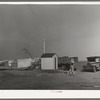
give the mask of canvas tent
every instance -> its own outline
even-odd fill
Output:
[[[41,59],[41,69],[46,70],[54,70],[58,69],[58,58],[56,54],[54,53],[44,53],[46,54],[42,54]]]

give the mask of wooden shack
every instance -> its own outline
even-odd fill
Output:
[[[41,59],[41,69],[44,70],[54,70],[58,69],[58,58],[56,54],[54,53],[44,53],[46,54],[42,54]]]

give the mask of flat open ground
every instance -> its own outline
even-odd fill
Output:
[[[100,88],[100,71],[96,72],[97,73],[91,72],[82,72],[79,70],[78,69],[75,73],[75,76],[67,76],[62,72],[64,71],[50,71],[34,70],[24,70],[20,71],[16,70],[2,70],[4,71],[0,71],[0,89],[37,89],[39,90],[44,89],[48,90],[47,89],[51,90],[52,89],[72,90],[93,90],[91,89],[95,90],[99,90]]]

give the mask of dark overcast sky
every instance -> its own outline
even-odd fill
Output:
[[[53,52],[57,53],[58,56],[78,56],[80,60],[84,60],[86,56],[92,56],[99,55],[100,57],[100,45],[99,47],[100,39],[100,6],[86,5],[58,5],[54,6],[50,5],[22,5],[0,5],[0,54],[1,58],[14,58],[17,56],[21,49],[26,48],[29,50],[33,57],[36,57],[41,56],[42,52],[43,54],[42,47],[42,41],[44,36],[46,39],[46,52]]]

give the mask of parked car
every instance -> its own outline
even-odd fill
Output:
[[[83,69],[81,70],[85,71],[90,70],[94,72],[98,71],[99,69],[100,71],[100,56],[94,56],[92,57],[87,57],[87,65],[83,65]]]

